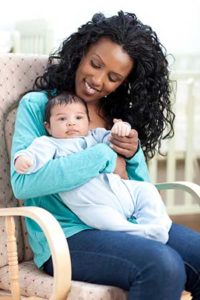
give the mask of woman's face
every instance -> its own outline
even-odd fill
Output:
[[[88,104],[91,102],[97,102],[102,98],[106,96],[117,89],[123,82],[127,77],[131,71],[134,65],[134,63],[128,54],[123,50],[121,46],[113,42],[107,38],[101,38],[100,40],[91,46],[85,56],[81,59],[80,63],[76,72],[75,83],[76,95],[85,100]]]

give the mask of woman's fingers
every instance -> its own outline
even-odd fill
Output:
[[[113,144],[112,143],[112,148],[115,152],[124,157],[128,158],[134,155],[135,151],[134,154],[132,150],[128,150],[117,146]]]
[[[110,140],[112,148],[115,151],[119,154],[128,158],[134,155],[138,148],[138,135],[136,130],[132,129],[129,134],[128,136],[122,137],[119,136],[114,134],[111,135],[111,139]]]
[[[111,143],[115,145],[129,150],[130,149],[131,149],[137,145],[138,145],[138,135],[136,131],[132,129],[129,134],[128,136],[120,136],[113,133],[112,133],[110,141],[111,141]]]

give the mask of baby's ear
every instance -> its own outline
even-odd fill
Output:
[[[50,124],[49,123],[45,121],[44,124],[44,126],[49,134],[51,135]]]

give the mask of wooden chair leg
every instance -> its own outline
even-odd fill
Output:
[[[15,234],[15,224],[14,217],[10,216],[9,216],[5,218],[6,229],[7,237],[7,253],[8,257],[9,273],[11,287],[11,291],[12,299],[15,300],[19,300],[21,299],[20,294],[19,275],[18,259],[17,252],[17,246]]]

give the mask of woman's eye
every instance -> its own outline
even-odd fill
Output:
[[[111,75],[108,76],[109,80],[112,82],[118,82],[119,80],[120,79],[116,76],[111,74]]]
[[[98,63],[92,60],[91,62],[91,66],[95,68],[101,68],[101,65]]]
[[[118,81],[117,78],[115,78],[111,76],[109,76],[109,80],[112,82],[117,82]]]

